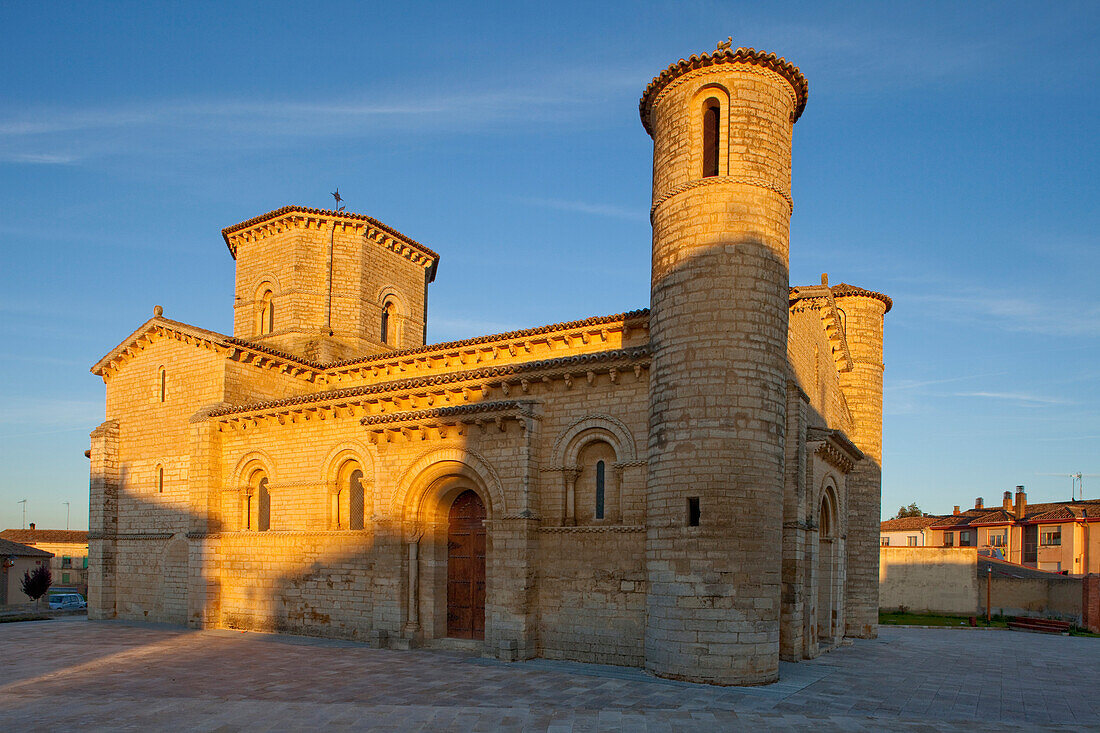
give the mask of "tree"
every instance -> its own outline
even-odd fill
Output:
[[[925,516],[925,514],[918,506],[915,502],[914,502],[909,505],[900,507],[898,512],[895,518],[920,517]]]
[[[37,603],[40,598],[46,594],[52,582],[52,576],[48,566],[40,566],[31,571],[25,571],[21,586],[23,593]]]

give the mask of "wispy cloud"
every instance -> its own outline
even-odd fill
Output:
[[[22,428],[61,428],[74,429],[94,426],[103,420],[103,406],[101,402],[78,400],[17,398],[13,400],[7,400],[3,410],[0,410],[0,428],[5,432],[18,425]]]
[[[285,145],[287,137],[315,138],[435,130],[447,133],[467,133],[502,124],[561,124],[573,120],[589,119],[591,109],[611,95],[637,87],[640,76],[620,72],[604,79],[590,69],[566,69],[548,75],[545,80],[520,87],[511,82],[466,89],[447,87],[403,88],[399,91],[345,90],[304,100],[300,98],[257,98],[133,100],[111,106],[39,107],[0,115],[0,163],[66,164],[89,158],[161,148],[168,150]]]
[[[647,213],[642,210],[606,204],[548,198],[517,197],[517,200],[530,205],[557,210],[638,221],[648,221]]]
[[[1076,403],[1064,399],[1022,392],[997,392],[978,391],[974,392],[962,392],[954,393],[954,397],[983,398],[1016,402],[1034,405],[1070,405]]]
[[[32,153],[10,152],[0,152],[0,162],[39,165],[65,165],[77,162],[80,158],[76,155],[65,153]]]
[[[949,378],[930,380],[907,380],[903,379],[887,383],[886,390],[909,390],[922,388],[928,386],[1004,375],[1008,372],[998,372],[964,375]]]
[[[1053,437],[1029,437],[1030,440],[1045,442],[1060,442],[1086,440],[1100,440],[1100,434],[1094,434],[1090,435],[1082,435]]]
[[[1025,298],[1007,294],[975,292],[964,296],[921,293],[915,293],[899,296],[898,300],[921,305],[924,315],[954,322],[980,323],[985,326],[1013,332],[1026,332],[1057,336],[1094,337],[1100,336],[1100,306],[1090,304],[1078,298],[1056,299]]]

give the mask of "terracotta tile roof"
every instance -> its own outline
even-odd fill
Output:
[[[306,367],[315,371],[324,370],[324,365],[262,345],[159,316],[155,316],[139,327],[91,367],[90,372],[101,376],[108,365],[128,348],[132,348],[141,337],[159,328],[163,328],[186,335],[198,337],[222,346],[232,345],[251,351],[267,354],[288,362]]]
[[[328,364],[325,368],[334,369],[359,364],[397,359],[429,351],[441,351],[497,341],[526,337],[563,330],[567,330],[621,321],[648,319],[649,309],[645,308],[612,315],[591,317],[584,319],[547,325],[514,331],[422,346],[398,351],[391,351],[364,357],[358,357]]]
[[[436,418],[446,418],[514,410],[524,411],[525,402],[516,400],[470,404],[374,415],[364,417],[360,420],[360,424],[367,427],[396,422],[406,422]]]
[[[236,255],[235,247],[230,242],[229,235],[290,213],[298,213],[335,218],[365,223],[398,238],[431,260],[429,281],[434,280],[437,265],[440,256],[428,247],[410,238],[386,224],[366,215],[344,211],[336,211],[306,207],[297,205],[288,205],[222,229],[223,238],[235,259]]]
[[[834,297],[857,296],[863,296],[877,299],[885,303],[886,307],[885,312],[889,312],[892,307],[892,299],[885,294],[863,288],[845,283],[841,283],[830,287]]]
[[[982,508],[984,509],[969,509],[957,515],[946,515],[933,525],[936,528],[963,528],[975,525],[1000,523],[1005,521],[1012,522],[1011,518],[1006,515],[1000,507],[994,510]]]
[[[1069,521],[1086,518],[1100,518],[1100,499],[1029,504],[1025,511],[1024,522]],[[1014,513],[1005,511],[1002,506],[997,508],[970,509],[955,515],[946,515],[933,526],[938,529],[949,529],[991,524],[1005,524],[1017,522]]]
[[[45,551],[6,539],[0,537],[0,556],[45,557],[53,557],[53,554]]]
[[[924,516],[920,517],[908,517],[891,519],[880,522],[880,531],[902,531],[923,529],[931,526],[943,518],[936,516]]]
[[[643,93],[639,103],[639,111],[643,125],[649,135],[653,133],[650,120],[653,103],[662,90],[672,81],[682,75],[696,69],[727,63],[749,63],[767,68],[784,77],[791,85],[795,93],[795,108],[791,122],[797,121],[805,107],[808,95],[808,83],[799,69],[784,58],[768,53],[742,47],[735,50],[720,48],[712,52],[694,55],[687,59],[682,59],[671,65],[652,80]]]
[[[502,377],[540,371],[583,366],[616,361],[640,359],[648,355],[648,347],[638,347],[631,349],[625,349],[574,355],[550,359],[445,373],[427,376],[338,389],[279,399],[240,405],[225,406],[211,411],[208,416],[217,417],[261,410],[270,410],[299,405],[409,389],[413,389],[487,378]]]
[[[24,544],[45,543],[63,543],[88,544],[88,532],[77,530],[36,529],[8,529],[0,532],[0,538]]]
[[[1028,505],[1025,515],[1026,521],[1068,520],[1090,518],[1100,518],[1100,499],[1094,500],[1079,500],[1060,502],[1037,503],[1032,505]]]

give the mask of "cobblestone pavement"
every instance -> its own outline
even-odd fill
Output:
[[[719,688],[660,680],[634,669],[541,660],[509,664],[457,652],[376,650],[357,643],[224,631],[194,631],[145,625],[69,620],[0,624],[0,731],[108,728],[115,730],[299,730],[303,728],[389,730],[527,730],[538,731],[775,729],[852,730],[1100,730],[1100,639],[1053,636],[1004,631],[883,628],[878,640],[859,640],[811,662],[783,665],[779,684],[755,688]]]

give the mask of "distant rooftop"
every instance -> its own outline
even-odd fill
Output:
[[[42,550],[12,541],[0,537],[0,556],[41,557],[53,557],[53,554]]]
[[[88,532],[80,530],[70,530],[40,529],[35,528],[31,529],[7,529],[0,532],[0,539],[31,546],[40,543],[57,543],[88,544]]]

